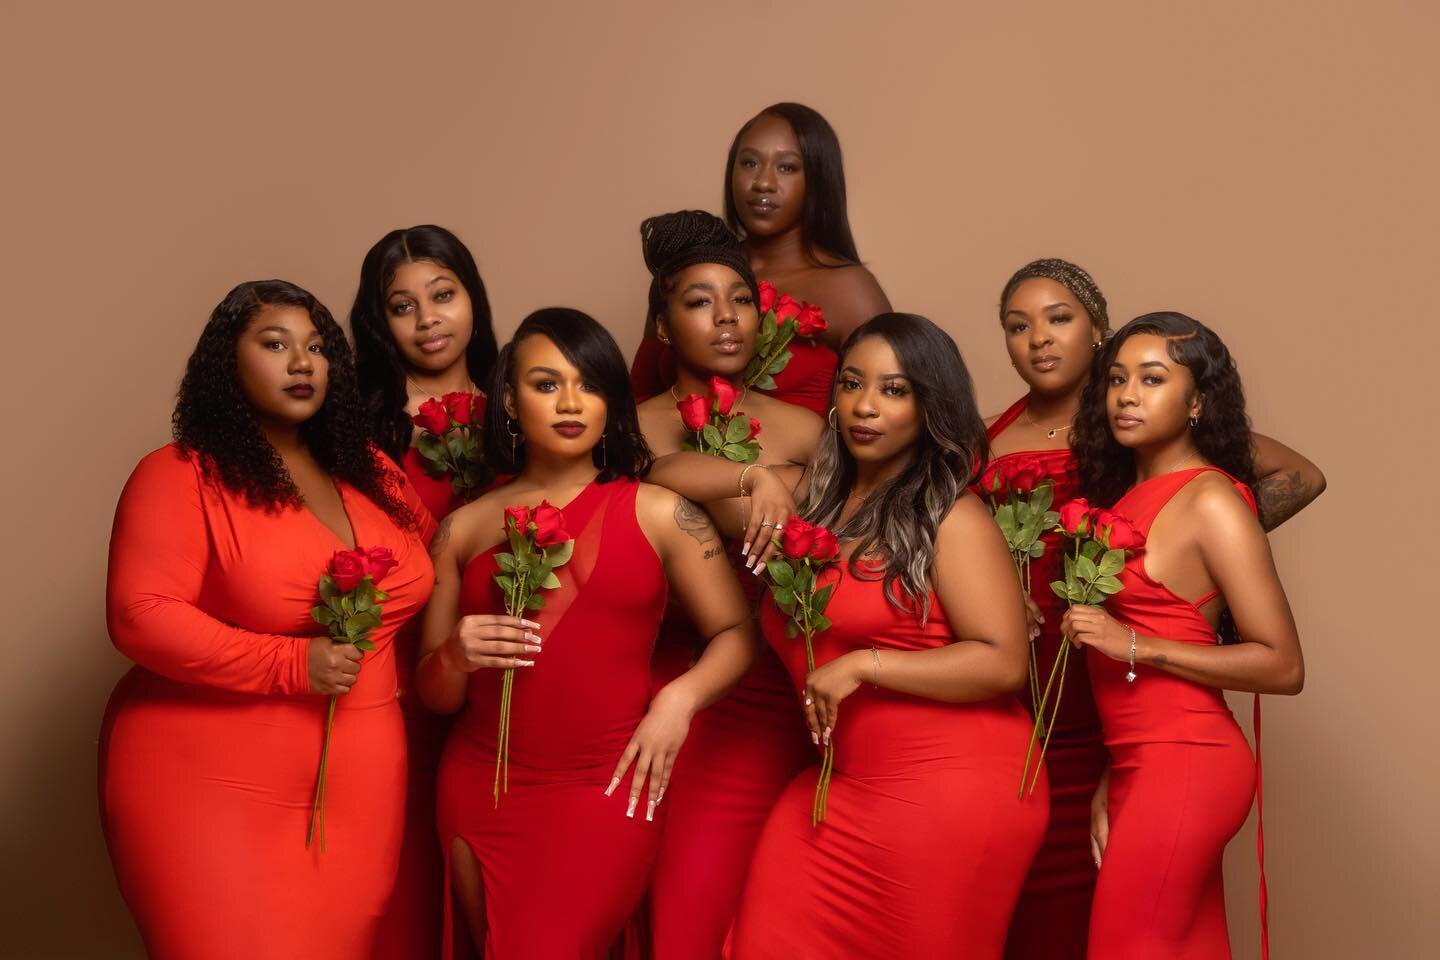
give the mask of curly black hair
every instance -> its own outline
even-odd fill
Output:
[[[325,471],[361,491],[401,525],[413,529],[416,520],[398,492],[396,476],[386,468],[370,441],[358,393],[354,363],[349,343],[327,308],[305,289],[283,280],[246,281],[233,288],[213,311],[189,359],[172,417],[172,432],[177,445],[187,456],[198,457],[204,476],[245,497],[250,504],[270,509],[302,505],[302,498],[282,460],[267,439],[239,381],[236,343],[266,306],[292,306],[305,310],[323,339],[322,351],[329,365],[328,386],[320,410],[300,427],[300,437]]]
[[[1165,338],[1169,357],[1189,369],[1203,402],[1202,415],[1190,431],[1196,448],[1207,461],[1250,486],[1256,482],[1251,428],[1239,373],[1230,352],[1216,334],[1200,322],[1177,312],[1156,312],[1137,317],[1121,328],[1106,344],[1083,391],[1071,438],[1081,495],[1098,506],[1111,506],[1137,482],[1134,454],[1115,439],[1110,428],[1107,406],[1109,371],[1122,345],[1133,336],[1148,334]]]
[[[373,438],[382,450],[398,463],[411,443],[413,424],[405,409],[407,403],[406,368],[389,327],[386,312],[386,292],[400,266],[417,261],[427,261],[454,272],[470,298],[472,314],[472,334],[465,351],[466,370],[474,383],[482,386],[489,380],[498,352],[487,293],[471,252],[455,234],[439,225],[423,224],[387,232],[367,253],[362,264],[359,284],[350,315],[350,325],[355,341],[357,375]]]

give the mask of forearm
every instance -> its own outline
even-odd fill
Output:
[[[650,482],[667,488],[690,500],[705,503],[739,497],[741,493],[740,482],[743,473],[746,481],[745,493],[749,494],[756,472],[765,468],[755,464],[745,464],[692,451],[683,451],[657,458],[645,479]]]
[[[1267,530],[1272,530],[1307,506],[1325,490],[1326,482],[1323,472],[1307,458],[1276,440],[1260,434],[1253,436],[1255,468],[1258,479],[1253,489],[1262,526]]]
[[[1244,642],[1223,645],[1181,642],[1136,634],[1136,661],[1198,684],[1233,691],[1271,694],[1294,695],[1303,685],[1303,663],[1283,656],[1274,648],[1261,642]]]
[[[427,708],[437,714],[447,715],[459,712],[464,705],[468,688],[469,675],[449,664],[444,657],[442,649],[434,649],[422,655],[415,670],[415,684],[418,695]]]
[[[747,623],[724,629],[710,639],[696,664],[664,688],[669,695],[680,697],[691,707],[692,714],[716,702],[742,678],[752,663],[757,652],[753,628]]]
[[[1027,666],[1023,649],[1005,650],[994,644],[980,641],[959,641],[942,647],[920,651],[902,651],[887,649],[853,651],[845,656],[853,658],[861,680],[889,690],[936,701],[956,703],[984,701],[1013,693],[1025,685]]]

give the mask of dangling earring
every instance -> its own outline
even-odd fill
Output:
[[[602,461],[600,467],[603,470],[608,469],[608,454],[606,442],[607,438],[603,433],[600,447]]]
[[[831,429],[837,432],[839,429],[837,419],[837,410],[835,406],[832,406],[828,411],[826,419]]]
[[[517,451],[520,434],[518,420],[507,417],[505,424],[506,432],[510,435],[512,450],[512,462],[516,461],[518,455]]]

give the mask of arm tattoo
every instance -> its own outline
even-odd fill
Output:
[[[718,538],[708,515],[698,506],[684,497],[678,497],[674,512],[674,516],[677,527],[688,534],[700,545],[718,543]]]
[[[429,550],[430,556],[433,562],[438,559],[449,543],[451,526],[453,517],[447,516],[440,522],[432,539]]]
[[[1292,471],[1273,474],[1258,481],[1254,490],[1262,526],[1269,532],[1297,513],[1314,499],[1316,493],[1305,482],[1300,472]]]

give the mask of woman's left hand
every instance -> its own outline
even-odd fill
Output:
[[[807,723],[815,743],[829,745],[831,732],[835,728],[839,704],[859,687],[863,673],[861,656],[869,657],[869,651],[852,651],[816,668],[807,675],[804,693],[804,706]]]
[[[1121,624],[1100,607],[1080,605],[1074,605],[1067,610],[1061,624],[1062,633],[1077,647],[1090,647],[1107,657],[1117,661],[1128,662],[1130,654],[1131,636],[1129,628]]]
[[[668,685],[654,697],[645,716],[637,727],[619,761],[605,795],[612,795],[633,763],[635,767],[625,816],[633,818],[644,786],[649,780],[646,820],[653,820],[656,807],[662,799],[672,771],[675,758],[687,735],[695,711],[689,699]]]

